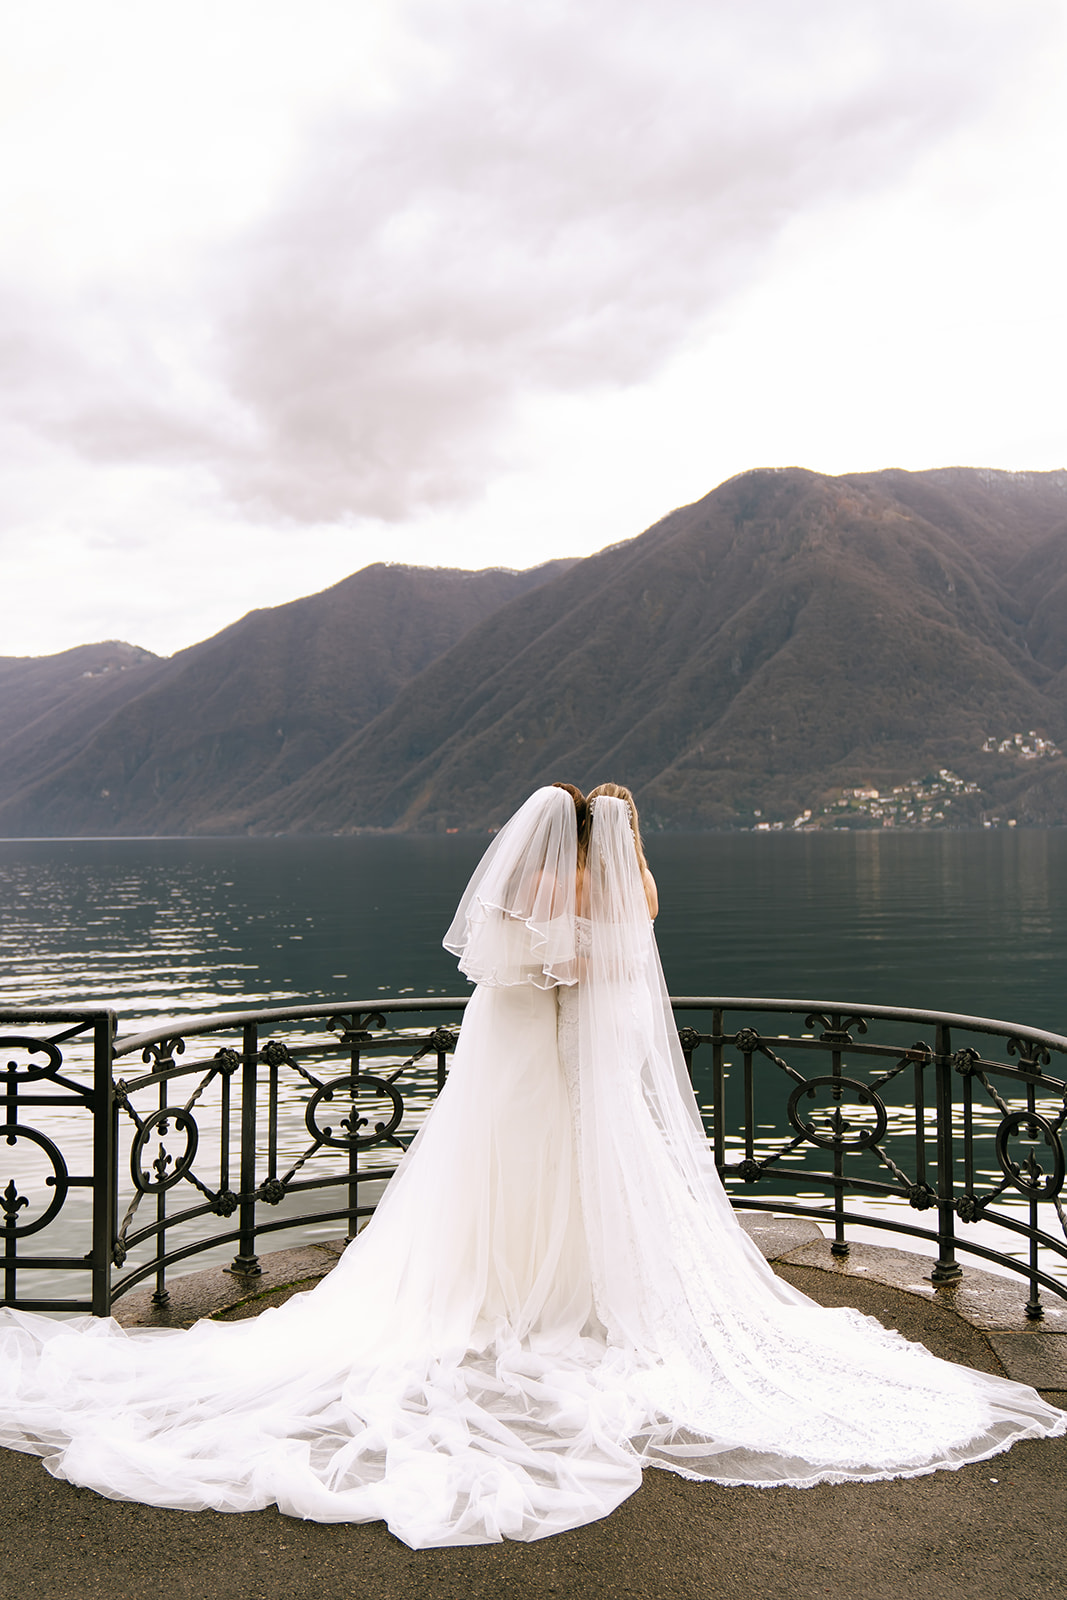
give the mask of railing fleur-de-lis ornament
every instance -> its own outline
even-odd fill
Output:
[[[4,1191],[0,1203],[4,1216],[4,1226],[5,1230],[14,1228],[17,1222],[18,1214],[21,1209],[29,1207],[30,1202],[27,1197],[19,1194],[14,1179],[10,1179]]]
[[[160,1145],[156,1156],[151,1164],[152,1168],[156,1175],[157,1184],[167,1176],[167,1168],[173,1164],[173,1156],[166,1151],[165,1146]],[[159,1126],[162,1131],[166,1131],[166,1125],[162,1123]],[[144,1174],[147,1183],[148,1175]]]

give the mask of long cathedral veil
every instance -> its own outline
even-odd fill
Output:
[[[719,1482],[804,1484],[915,1474],[980,1458],[1019,1438],[1063,1427],[1063,1418],[1023,1386],[946,1364],[852,1310],[826,1311],[777,1277],[739,1226],[718,1177],[687,1076],[652,930],[627,807],[620,799],[596,797],[582,899],[587,931],[579,993],[577,1132],[579,1179],[595,1299],[623,1390],[644,1412],[629,1441],[644,1463]]]
[[[811,1303],[776,1277],[737,1222],[714,1165],[683,1058],[656,945],[627,806],[619,799],[599,795],[593,802],[592,825],[580,905],[586,930],[579,989],[578,1152],[583,1209],[600,1313],[613,1339],[658,1362],[664,1338],[675,1344],[688,1327],[695,1360],[703,1343],[698,1324],[704,1308],[697,1306],[709,1275],[753,1283],[773,1305]]]

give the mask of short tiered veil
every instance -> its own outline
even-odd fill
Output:
[[[577,981],[574,933],[576,866],[576,825],[574,800],[568,792],[554,785],[537,790],[499,832],[472,876],[443,943],[459,960],[460,969],[475,983],[496,987],[528,983],[544,989]]]

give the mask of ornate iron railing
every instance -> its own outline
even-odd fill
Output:
[[[0,1010],[0,1080],[3,1084],[3,1153],[0,1157],[0,1210],[3,1216],[3,1294],[0,1304],[35,1310],[90,1310],[103,1316],[109,1310],[114,1216],[113,1206],[114,1130],[111,1072],[115,1017],[111,1011],[40,1008],[36,1010]],[[80,1296],[35,1293],[32,1286],[57,1277],[84,1285]],[[90,1249],[79,1254],[66,1224],[74,1210],[81,1210],[79,1230]],[[64,1247],[37,1254],[36,1239],[46,1231]],[[89,1170],[71,1172],[67,1157],[72,1148]],[[27,1114],[51,1125],[48,1133],[27,1121]],[[65,1070],[68,1057],[73,1059],[74,1071]],[[59,1137],[67,1145],[68,1155],[60,1148]],[[85,1196],[89,1208],[75,1204]]]
[[[255,1280],[258,1239],[281,1231],[354,1230],[369,1213],[445,1078],[466,999],[455,997],[248,1011],[205,1016],[120,1038],[112,1011],[0,1010],[0,1074],[4,1087],[7,1172],[0,1154],[0,1201],[4,1241],[2,1303],[28,1309],[109,1311],[113,1300],[149,1279],[157,1302],[167,1298],[167,1273],[190,1258],[233,1251],[229,1270]],[[832,1252],[847,1255],[849,1229],[872,1226],[935,1246],[934,1282],[957,1279],[959,1251],[1022,1274],[1029,1284],[1028,1317],[1042,1317],[1041,1290],[1067,1299],[1067,1222],[1062,1201],[1067,1084],[1051,1070],[1054,1058],[1067,1058],[1067,1038],[991,1019],[834,1002],[684,996],[673,1001],[681,1038],[716,1159],[735,1207],[812,1217],[833,1232]],[[49,1253],[34,1254],[39,1235],[61,1243]]]

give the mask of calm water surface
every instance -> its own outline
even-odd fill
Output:
[[[440,943],[460,892],[486,841],[459,836],[225,840],[0,841],[0,1003],[109,1004],[121,1013],[123,1031],[143,1020],[243,1004],[466,992],[466,985]],[[668,984],[673,993],[832,998],[970,1012],[1067,1032],[1067,832],[661,836],[649,845],[663,906],[657,929]]]

